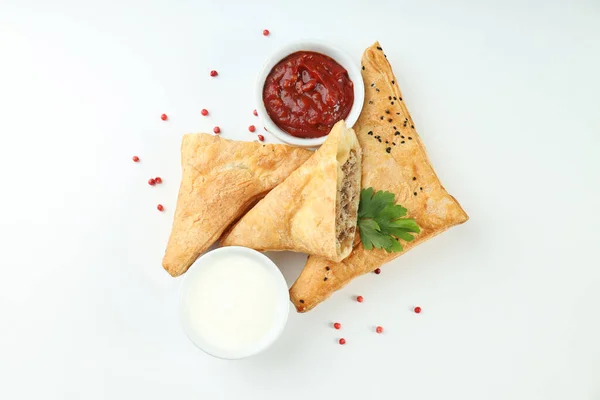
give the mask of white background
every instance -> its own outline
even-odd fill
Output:
[[[0,1],[0,399],[322,399],[326,398],[403,399],[600,399],[600,3],[596,1],[467,3],[382,1],[345,1],[251,2],[200,1],[76,2]],[[252,113],[254,80],[263,60],[280,45],[307,36],[331,41],[357,59],[374,40],[380,40],[393,66],[407,104],[442,182],[470,214],[471,221],[451,230],[385,266],[381,275],[362,276],[307,315],[292,314],[283,337],[266,354],[236,363],[213,359],[194,348],[181,331],[176,310],[179,280],[169,277],[160,264],[169,231],[179,182],[179,143],[184,132],[210,131],[218,123],[224,137],[253,140],[246,126],[259,123]],[[271,254],[291,284],[303,266],[304,255]],[[159,175],[164,185],[150,188],[147,179]],[[344,324],[339,333],[330,327],[335,320]],[[420,316],[409,311],[417,304],[424,308]],[[360,305],[351,299],[360,293],[366,300]],[[374,334],[376,324],[385,327],[384,335]],[[167,207],[163,215],[155,209],[159,202]],[[211,68],[220,71],[217,79],[209,78]],[[348,341],[344,347],[336,343],[341,335]],[[210,117],[199,115],[202,108],[210,109]],[[272,36],[262,37],[263,28],[271,29]],[[137,165],[130,160],[134,154],[143,160]]]

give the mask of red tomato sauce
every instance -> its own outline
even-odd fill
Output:
[[[272,69],[267,78],[263,90],[263,100],[269,116],[278,127],[295,137],[308,138],[321,137],[327,135],[335,123],[342,119],[346,119],[352,107],[354,100],[354,86],[345,68],[328,56],[316,52],[300,51],[288,56],[282,60]]]

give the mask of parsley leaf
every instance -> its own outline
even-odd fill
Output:
[[[393,252],[401,252],[403,248],[399,240],[403,240],[410,243],[414,238],[413,233],[419,233],[420,229],[415,220],[411,218],[404,218],[407,212],[406,208],[394,203],[395,198],[394,194],[386,191],[379,191],[375,192],[373,188],[368,188],[361,191],[359,208],[358,213],[358,223],[361,240],[365,249],[370,250],[374,248],[385,249],[388,253]]]

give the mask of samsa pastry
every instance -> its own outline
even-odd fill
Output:
[[[388,253],[382,249],[365,250],[361,243],[357,243],[349,257],[340,263],[334,263],[324,257],[310,256],[302,272],[290,290],[291,299],[299,312],[310,310],[356,277],[372,271],[418,245],[453,226],[467,221],[468,217],[459,204],[442,186],[432,166],[403,99],[398,83],[379,43],[375,43],[365,51],[362,60],[362,73],[365,86],[365,100],[362,112],[354,128],[363,152],[362,187],[388,191],[395,195],[396,202],[408,209],[408,217],[415,219],[422,230],[411,242],[402,242],[404,252]]]
[[[192,263],[211,245],[218,240],[222,233],[270,190],[279,184],[312,155],[311,151],[286,145],[274,144],[265,145],[256,143],[232,141],[208,134],[188,134],[183,137],[181,148],[182,176],[172,230],[163,260],[163,267],[173,276],[178,276],[186,272]]]
[[[280,251],[286,250],[311,254],[320,256],[327,260],[340,261],[349,255],[352,248],[356,230],[357,216],[360,195],[361,159],[361,150],[354,131],[346,126],[343,120],[336,123],[323,144],[308,161],[296,170],[282,183],[274,189],[242,218],[221,240],[221,244],[225,246],[235,245],[248,247],[261,251],[273,250]]]

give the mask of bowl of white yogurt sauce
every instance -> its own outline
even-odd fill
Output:
[[[215,357],[225,359],[240,359],[255,355],[265,350],[276,341],[283,331],[288,318],[290,305],[287,283],[279,269],[270,259],[261,253],[245,247],[232,246],[215,249],[198,258],[185,275],[181,286],[180,299],[180,315],[184,332],[195,345],[206,353]]]

